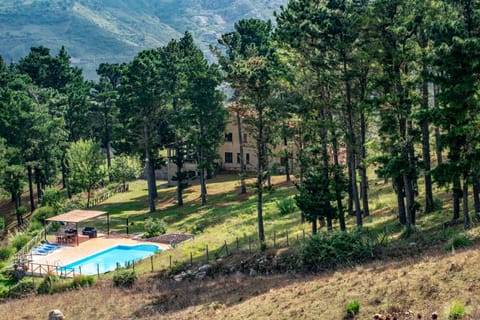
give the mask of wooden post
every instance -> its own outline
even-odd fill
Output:
[[[172,257],[170,254],[169,259],[170,268],[172,268]]]
[[[209,254],[208,245],[206,245],[206,255],[207,263],[209,260]]]
[[[250,237],[248,237],[249,251],[250,254],[251,252],[251,241]]]
[[[193,255],[191,251],[190,254],[190,265],[193,265]]]
[[[126,234],[129,235],[129,220],[127,216],[126,221]]]
[[[99,264],[97,264],[97,278],[100,278]]]
[[[225,247],[227,256],[229,256],[228,245],[227,246],[227,242],[225,239],[225,245],[224,243]]]
[[[151,266],[151,271],[153,272],[154,271],[153,256],[150,256]]]
[[[289,245],[289,240],[288,229],[286,232],[287,248]]]
[[[79,266],[79,274],[82,275],[81,266]]]
[[[274,248],[276,248],[276,231],[274,231],[274,240],[273,238],[274,244]]]
[[[237,251],[239,251],[239,240],[237,236],[236,238],[236,243]]]

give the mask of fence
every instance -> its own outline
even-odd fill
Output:
[[[24,263],[23,267],[28,275],[33,276],[43,276],[47,274],[54,274],[62,278],[75,277],[75,268],[68,268],[56,265],[42,264],[31,262],[29,262],[25,264]],[[28,266],[26,269],[24,266]]]
[[[23,262],[27,260],[26,257],[29,252],[38,244],[43,240],[50,229],[52,225],[50,222],[49,224],[47,224],[45,228],[42,228],[40,232],[34,237],[24,246],[15,254],[14,261],[17,263]]]
[[[100,203],[106,200],[114,195],[118,193],[125,192],[129,191],[129,185],[127,184],[125,185],[121,184],[112,189],[108,190],[105,191],[100,194],[94,198],[90,200],[90,206],[87,206],[87,210],[90,207],[95,206]]]

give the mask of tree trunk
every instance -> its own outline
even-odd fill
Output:
[[[108,113],[106,110],[104,114],[105,135],[105,144],[107,159],[107,166],[109,179],[109,183],[113,181],[113,177],[111,173],[111,156],[110,137],[110,128],[108,118]]]
[[[421,122],[422,138],[422,151],[425,173],[425,213],[429,213],[434,211],[433,195],[432,190],[432,179],[430,171],[431,171],[430,147],[429,126],[429,122],[425,119]],[[424,111],[428,111],[429,108],[428,105],[429,94],[428,89],[428,83],[424,80],[423,82],[422,107]],[[424,66],[424,71],[426,71],[426,66]]]
[[[467,179],[464,179],[463,184],[463,192],[462,196],[463,200],[463,207],[464,223],[464,227],[465,229],[469,229],[471,226],[469,213],[468,202],[468,186]]]
[[[89,189],[87,192],[87,208],[90,208],[91,190]]]
[[[359,168],[359,171],[361,179],[361,193],[364,218],[370,215],[369,209],[368,196],[368,184],[367,169],[365,161],[367,156],[366,146],[366,141],[367,123],[364,110],[361,110],[361,155],[360,153],[361,159],[361,164]]]
[[[236,114],[236,118],[238,131],[239,141],[240,164],[240,170],[241,188],[240,193],[244,195],[247,191],[246,186],[246,170],[244,158],[244,149],[243,145],[244,143],[242,133],[242,126],[241,128],[242,123],[239,111],[237,109]]]
[[[453,187],[453,220],[455,220],[459,219],[460,215],[460,198],[462,194],[461,184],[459,176],[454,178]]]
[[[207,199],[206,197],[207,193],[205,175],[205,170],[206,169],[202,168],[200,170],[200,176],[201,194],[201,199],[202,205],[206,205],[207,203]]]
[[[397,197],[397,202],[399,217],[399,221],[402,225],[406,225],[407,223],[407,219],[405,207],[404,197],[404,191],[402,178],[395,178],[394,180],[393,178],[394,187]]]
[[[33,188],[33,182],[32,167],[30,166],[28,166],[28,174],[29,190],[30,208],[30,209],[32,213],[35,209],[34,195]]]
[[[477,175],[474,179],[473,187],[474,207],[476,218],[477,220],[480,219],[480,195],[479,197],[480,190],[480,183],[479,178]]]
[[[318,234],[317,233],[317,224],[316,219],[313,219],[312,222],[312,235]]]
[[[288,144],[287,139],[288,138],[284,137],[285,155],[285,170],[286,182],[290,182],[291,181],[290,172],[290,153],[288,149]]]
[[[149,144],[150,135],[149,130],[147,123],[144,123],[144,133],[145,155],[145,173],[147,177],[148,194],[149,206],[150,213],[155,212],[155,196],[154,189],[156,188],[154,178],[152,175],[150,155]]]
[[[258,224],[259,240],[262,244],[265,241],[263,219],[263,173],[265,169],[265,160],[266,154],[264,154],[265,148],[264,126],[263,123],[263,114],[261,108],[257,107],[258,113],[258,131],[257,152],[258,156],[257,175],[257,214]]]
[[[339,190],[338,186],[340,183],[340,179],[338,171],[340,167],[339,163],[338,152],[338,144],[337,139],[335,134],[333,134],[332,142],[333,146],[333,156],[334,164],[336,168],[334,178],[336,186],[335,194],[339,219],[340,228],[342,231],[346,231],[346,227],[345,220],[344,211],[343,207],[341,190]]]
[[[439,127],[435,127],[435,146],[437,162],[437,166],[443,163],[442,151],[440,130]],[[434,85],[434,107],[435,109],[439,109],[439,102],[437,97],[439,92],[439,89],[437,85]]]

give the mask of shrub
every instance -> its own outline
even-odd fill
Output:
[[[55,292],[54,289],[54,284],[59,281],[59,277],[52,273],[50,272],[45,275],[37,290],[38,294],[47,294]]]
[[[43,225],[45,219],[48,218],[52,217],[56,215],[56,212],[54,208],[49,206],[43,206],[38,208],[33,212],[32,219],[32,223],[35,222],[39,223]]]
[[[468,236],[464,234],[456,234],[444,247],[444,251],[449,251],[456,248],[464,248],[469,246],[472,242]]]
[[[296,206],[295,200],[291,198],[287,198],[280,201],[276,201],[276,205],[279,212],[282,216],[290,214],[296,211],[297,207]]]
[[[28,209],[24,206],[19,206],[16,210],[16,212],[14,213],[21,215],[23,215],[27,213],[28,211]]]
[[[43,190],[42,194],[42,198],[41,196],[40,203],[41,207],[49,207],[53,209],[54,211],[54,215],[59,213],[62,209],[62,203],[64,202],[65,198],[60,190],[54,187],[47,187]]]
[[[136,282],[137,278],[135,271],[129,270],[120,270],[115,273],[113,277],[113,282],[114,286],[119,287],[132,287],[135,282]]]
[[[156,219],[149,217],[144,222],[144,227],[146,232],[143,236],[143,238],[149,238],[158,236],[166,233],[166,223],[162,220]]]
[[[12,248],[8,247],[0,247],[0,261],[5,261],[9,259],[12,254]]]
[[[4,230],[6,228],[6,224],[5,219],[4,217],[0,217],[0,230]]]
[[[347,317],[351,318],[358,314],[360,309],[360,303],[358,300],[354,300],[347,305],[346,310]]]
[[[316,271],[335,268],[340,266],[363,262],[373,259],[373,251],[374,247],[372,243],[372,238],[368,232],[357,229],[351,232],[331,232],[318,234],[309,238],[302,247],[301,254],[301,259],[304,266],[309,270]]]
[[[455,320],[461,319],[464,317],[465,313],[465,307],[463,303],[458,301],[455,301],[451,306],[448,315],[448,319]]]
[[[95,278],[94,276],[82,275],[78,275],[73,278],[71,285],[72,288],[79,288],[91,286],[95,283]]]
[[[35,286],[33,282],[31,281],[23,281],[18,283],[7,291],[5,293],[6,297],[11,298],[19,298],[27,296],[33,294],[35,291]]]
[[[19,232],[12,236],[9,240],[10,245],[18,251],[22,248],[30,241],[31,237],[31,236],[26,233]]]

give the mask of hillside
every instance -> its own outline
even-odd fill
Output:
[[[165,44],[172,38],[178,37],[187,30],[192,32],[199,46],[206,52],[209,44],[216,44],[217,36],[232,29],[235,22],[241,19],[250,17],[266,19],[271,18],[273,14],[286,0],[261,1],[245,0],[229,0],[209,1],[181,0],[177,1],[167,0],[154,1],[120,0],[67,0],[5,0],[0,2],[0,53],[7,62],[16,61],[27,54],[32,46],[43,45],[52,49],[55,54],[63,44],[72,56],[73,63],[83,68],[88,79],[95,77],[95,68],[102,62],[123,62],[129,60],[139,51],[146,48],[154,48]]]

